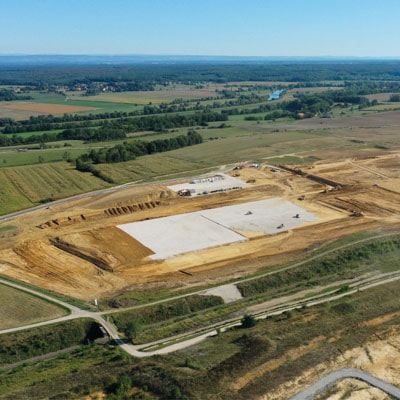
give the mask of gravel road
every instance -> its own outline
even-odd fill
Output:
[[[359,370],[350,368],[346,368],[331,372],[313,384],[290,399],[291,400],[312,400],[315,396],[342,379],[351,378],[360,380],[387,393],[396,399],[400,399],[400,389],[366,372]]]

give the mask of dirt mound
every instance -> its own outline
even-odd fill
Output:
[[[115,289],[124,285],[123,279],[111,273],[101,270],[93,264],[89,262],[65,252],[55,247],[47,240],[29,241],[18,244],[13,251],[1,255],[7,257],[10,261],[3,273],[16,278],[56,292],[64,293],[76,298],[89,299],[108,293],[115,291]]]
[[[50,227],[51,228],[58,228],[62,226],[85,222],[86,221],[92,221],[98,219],[104,218],[104,216],[117,216],[134,213],[140,211],[154,208],[160,205],[160,201],[156,200],[157,201],[149,201],[141,203],[123,205],[115,207],[111,207],[103,210],[92,211],[83,213],[82,214],[53,219],[40,224],[36,227],[43,229]]]
[[[140,260],[152,254],[152,251],[121,230],[115,227],[108,227],[110,228],[98,229],[70,234],[52,239],[51,242],[54,246],[68,253],[90,262],[105,271],[112,272],[125,266],[131,266]]]

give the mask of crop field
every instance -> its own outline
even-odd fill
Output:
[[[27,151],[16,151],[0,152],[0,169],[4,167],[9,167],[25,165],[31,165],[45,163],[49,163],[61,161],[65,160],[69,157],[74,158],[78,156],[84,152],[84,149],[75,149],[67,147],[58,147],[60,148],[38,150],[40,149],[31,149]]]
[[[96,190],[107,186],[105,182],[89,174],[82,174],[65,162],[33,165],[29,166],[22,166],[11,168],[1,168],[0,173],[1,191],[0,212],[5,213],[14,211],[32,206],[46,200],[67,197],[90,190]]]
[[[118,103],[139,104],[143,105],[151,103],[154,104],[159,104],[165,102],[170,102],[177,98],[188,99],[200,99],[208,97],[218,97],[218,93],[216,91],[214,86],[203,89],[196,89],[192,87],[184,87],[173,89],[174,88],[161,90],[143,92],[142,91],[115,93],[103,93],[98,95],[81,97],[75,93],[69,94],[70,98],[76,100],[83,100],[99,102]]]
[[[10,180],[10,177],[4,173],[4,169],[0,169],[0,213],[4,214],[16,211],[20,209],[29,208],[35,205],[21,192],[16,184]]]
[[[5,87],[2,98],[15,100],[0,102],[0,136],[4,145],[0,152],[0,276],[27,283],[85,309],[97,310],[118,329],[122,339],[149,350],[166,349],[173,341],[175,352],[146,359],[132,358],[115,345],[91,344],[95,321],[81,320],[3,335],[0,339],[0,364],[20,362],[25,364],[0,366],[0,398],[140,398],[287,399],[326,371],[343,367],[357,367],[398,385],[400,366],[399,258],[400,254],[400,102],[390,102],[390,96],[400,94],[399,70],[394,63],[332,64],[211,65],[98,66],[52,67],[47,78],[45,69],[4,70],[3,82],[44,82]],[[67,311],[0,283],[0,329],[63,316]],[[321,396],[357,399],[384,397],[344,381]],[[190,142],[178,137],[194,130],[199,143],[183,147]],[[29,359],[63,349],[51,359]],[[268,100],[270,93],[283,89],[280,99]],[[226,326],[233,318],[243,325],[231,329]],[[128,88],[155,88],[151,91],[123,91]],[[209,335],[203,342],[196,341],[199,332]],[[243,316],[254,318],[254,324],[246,326]],[[184,338],[196,339],[185,347]],[[29,118],[53,114],[54,118]]]
[[[65,97],[64,95],[53,93],[30,92],[27,94],[33,98],[28,102],[3,102],[0,105],[0,118],[12,118],[16,120],[20,120],[29,119],[30,116],[35,116],[51,114],[62,114],[66,113],[77,114],[92,114],[101,113],[107,111],[132,111],[143,108],[140,106],[136,106],[132,103],[104,100],[99,100],[97,96],[88,97],[84,96],[80,93],[70,97]]]
[[[0,118],[11,118],[17,121],[20,120],[24,120],[29,119],[30,116],[34,116],[43,115],[45,114],[37,112],[22,110],[10,109],[5,107],[5,105],[1,104],[0,107]]]
[[[328,120],[313,119],[287,122],[283,121],[228,121],[223,129],[219,128],[220,123],[211,123],[206,129],[198,129],[205,140],[204,144],[139,158],[130,162],[111,164],[100,164],[95,167],[117,183],[122,183],[150,179],[161,176],[172,177],[187,175],[188,171],[203,170],[220,165],[235,163],[246,160],[257,162],[269,162],[276,164],[288,162],[293,163],[319,159],[336,159],[338,154],[349,157],[355,153],[363,156],[380,149],[396,148],[398,144],[398,133],[395,127],[398,123],[398,112],[374,113],[366,115],[359,114],[353,117],[336,118]],[[46,189],[27,190],[28,184],[8,180],[14,178],[15,173],[6,173],[2,170],[15,166],[32,165],[42,168],[53,169],[53,162],[59,162],[69,157],[73,159],[84,152],[94,144],[84,144],[80,141],[71,141],[72,147],[65,147],[46,149],[42,151],[12,152],[5,151],[0,154],[2,189],[0,212],[6,212],[30,206],[46,198],[60,198],[63,194],[70,195],[107,186],[104,182],[88,174],[79,173],[74,170],[74,164],[64,164],[66,168],[63,174],[76,176],[76,183],[70,184],[69,177],[64,188],[60,187],[60,178],[46,180]],[[152,132],[138,133],[139,138],[149,140],[168,138],[187,133],[187,128],[180,128],[172,132],[161,134]],[[110,142],[96,143],[95,147],[110,146]],[[38,191],[46,193],[32,195]],[[59,169],[54,163],[54,171]],[[357,128],[358,124],[366,128]],[[77,184],[79,180],[85,184]]]
[[[31,111],[40,113],[53,114],[75,113],[81,111],[91,111],[96,110],[96,108],[83,106],[78,106],[63,104],[57,104],[35,103],[31,103],[25,102],[27,103],[18,103],[10,104],[3,107],[5,108],[15,110]]]
[[[348,145],[345,140],[341,140],[334,137],[321,137],[312,132],[283,132],[275,133],[269,132],[261,133],[255,132],[251,135],[246,135],[246,132],[242,132],[242,136],[231,137],[224,129],[223,138],[217,140],[213,140],[191,148],[185,148],[172,151],[171,155],[176,156],[185,160],[196,163],[202,163],[209,166],[246,160],[260,161],[267,157],[275,156],[277,154],[291,154],[300,152],[317,151],[323,156],[323,152],[324,148],[344,146]],[[230,130],[232,128],[227,128],[226,131]],[[238,135],[241,131],[236,131]]]
[[[48,320],[60,317],[66,315],[67,313],[64,309],[29,294],[10,287],[6,285],[0,284],[0,329],[6,329]]]
[[[113,179],[115,182],[123,183],[141,180],[148,180],[157,177],[165,177],[187,173],[189,171],[196,171],[205,166],[200,162],[193,162],[177,155],[176,156],[168,152],[169,153],[164,153],[141,157],[135,160],[123,163],[98,165],[97,169]]]
[[[86,96],[84,97],[77,97],[72,99],[68,99],[67,104],[75,106],[92,107],[98,109],[98,112],[117,111],[124,111],[128,112],[137,110],[143,108],[134,104],[120,102],[102,101],[98,100],[96,96]]]
[[[389,101],[390,97],[394,94],[396,94],[397,93],[390,92],[388,93],[380,93],[368,95],[366,97],[370,100],[376,100],[380,102],[381,101],[385,102]]]

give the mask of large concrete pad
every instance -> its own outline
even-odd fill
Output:
[[[273,234],[288,230],[317,220],[315,215],[292,203],[278,198],[263,200],[195,212],[150,220],[121,225],[117,226],[156,253],[149,257],[153,259],[162,259],[183,253],[246,240],[246,237],[238,233],[252,232],[256,233]]]
[[[200,213],[189,213],[179,215],[117,226],[130,235],[155,252],[155,254],[150,256],[151,259],[164,259],[182,253],[231,243],[246,240],[246,238],[238,234],[233,231],[205,218]]]
[[[317,221],[315,215],[292,203],[278,198],[272,198],[270,199],[257,201],[201,211],[202,215],[222,225],[234,230],[247,231],[258,233],[273,234],[300,226],[305,223]]]

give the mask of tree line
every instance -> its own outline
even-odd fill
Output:
[[[133,160],[140,156],[173,150],[202,143],[203,139],[201,135],[194,130],[189,130],[186,136],[182,135],[173,138],[165,139],[158,139],[153,141],[147,142],[140,140],[127,141],[112,147],[99,149],[97,150],[93,149],[89,152],[81,155],[75,160],[76,169],[82,172],[89,172],[103,180],[110,183],[114,183],[114,181],[103,173],[95,168],[93,164],[110,163],[115,163]]]
[[[176,114],[167,116],[147,115],[145,114],[167,113],[172,112],[160,106],[144,112],[140,111],[126,112],[111,112],[94,115],[82,116],[70,116],[66,114],[61,117],[57,117],[50,115],[46,116],[32,117],[28,120],[20,121],[15,121],[10,118],[4,118],[0,119],[1,132],[5,134],[11,134],[25,132],[36,132],[62,129],[73,132],[75,128],[79,133],[80,128],[92,127],[129,125],[133,131],[148,130],[160,130],[157,126],[161,126],[165,129],[183,126],[188,126],[215,121],[222,121],[225,116],[221,114],[211,111],[211,107],[207,107],[195,109],[190,109],[195,114],[185,115],[180,115]],[[185,108],[178,111],[185,111],[189,109]]]
[[[213,112],[198,112],[193,114],[179,115],[171,115],[153,116],[133,118],[122,118],[115,120],[108,120],[102,121],[100,127],[82,127],[67,129],[57,133],[46,133],[25,137],[14,134],[12,136],[6,135],[0,135],[0,146],[10,146],[49,142],[49,141],[82,140],[86,142],[94,142],[115,140],[127,138],[128,133],[144,131],[153,131],[162,133],[175,128],[195,126],[206,126],[208,122],[225,121],[229,118],[226,114]]]
[[[30,100],[33,98],[30,96],[21,95],[17,96],[15,92],[11,90],[7,89],[0,89],[0,101],[5,101],[24,100]]]

